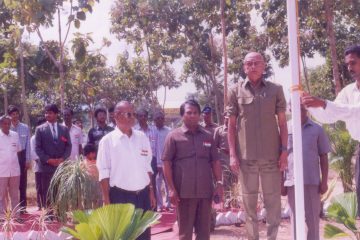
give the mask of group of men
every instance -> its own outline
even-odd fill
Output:
[[[288,131],[286,116],[287,105],[282,87],[263,78],[266,64],[262,55],[256,52],[250,52],[244,58],[243,67],[246,77],[229,90],[228,103],[224,117],[224,125],[219,127],[211,121],[211,107],[205,107],[202,112],[199,103],[194,100],[185,101],[180,107],[182,126],[171,130],[164,125],[164,113],[160,111],[153,113],[155,126],[148,125],[148,113],[145,109],[136,112],[133,105],[126,101],[120,101],[111,111],[111,126],[106,125],[106,109],[99,109],[95,111],[97,126],[89,131],[88,142],[94,144],[98,151],[96,163],[103,195],[103,204],[118,203],[132,203],[137,207],[146,210],[163,208],[160,184],[165,181],[169,202],[165,207],[170,207],[170,203],[176,208],[180,240],[192,239],[194,231],[197,239],[210,239],[211,206],[213,201],[222,201],[223,193],[223,179],[221,165],[228,163],[233,173],[239,176],[243,198],[243,204],[246,214],[246,229],[248,239],[259,239],[258,220],[257,213],[259,188],[261,184],[267,223],[267,239],[276,239],[281,218],[281,194],[287,195],[292,211],[291,225],[295,227],[294,187],[292,145],[292,133]],[[301,115],[303,152],[305,188],[305,215],[307,227],[307,239],[319,239],[320,195],[327,191],[329,141],[323,129],[308,117],[307,108],[319,120],[324,122],[345,120],[350,134],[359,141],[359,129],[355,123],[360,112],[360,45],[346,49],[345,59],[349,72],[356,82],[343,89],[334,102],[328,101],[304,94],[302,98]],[[56,105],[47,105],[45,109],[46,122],[37,127],[35,135],[35,151],[38,157],[41,183],[45,194],[52,176],[57,166],[69,157],[81,153],[81,132],[70,123],[71,110],[64,113],[65,125],[57,124],[58,110]],[[20,186],[20,200],[26,207],[26,195],[21,185],[27,180],[21,174],[28,168],[30,161],[29,145],[30,131],[26,125],[19,123],[19,109],[9,108],[8,115],[1,117],[0,141],[11,148],[5,148],[4,144],[0,144],[1,159],[7,158],[8,162],[0,160],[0,211],[4,207],[3,199],[5,186],[9,186],[11,202],[16,201],[17,194],[12,186]],[[150,239],[150,232],[148,228],[138,239]],[[78,146],[74,147],[72,135],[78,136]],[[16,152],[19,156],[17,165],[9,160],[17,158]],[[204,123],[200,124],[201,112],[204,118]],[[47,202],[43,194],[41,202]],[[135,128],[136,118],[139,123]]]

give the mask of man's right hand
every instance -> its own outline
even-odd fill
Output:
[[[305,92],[303,92],[301,98],[301,103],[306,107],[312,107],[316,108],[320,107],[325,108],[326,106],[326,101],[320,98],[312,96],[309,94]]]
[[[176,190],[174,189],[169,189],[169,196],[171,204],[174,204],[172,205],[177,206],[180,201],[180,199],[178,195]]]
[[[238,175],[240,170],[239,161],[238,157],[235,155],[230,155],[230,170],[236,175]]]

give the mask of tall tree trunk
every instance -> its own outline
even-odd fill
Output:
[[[165,111],[165,107],[167,92],[167,88],[168,87],[164,86],[164,97],[162,110]]]
[[[333,5],[334,4],[333,0],[324,0],[325,13],[326,17],[326,21],[327,23],[326,28],[327,36],[330,48],[330,53],[332,64],[333,75],[335,86],[335,91],[336,95],[339,93],[342,88],[342,82],[341,82],[339,70],[337,58],[336,44],[336,40],[335,35],[333,22],[334,18]]]
[[[60,10],[58,7],[58,30],[59,38],[60,56],[59,65],[58,65],[60,81],[60,103],[61,111],[63,112],[65,108],[65,94],[64,92],[65,76],[63,63],[64,59],[64,44],[62,43],[61,28],[61,23]]]
[[[23,114],[24,117],[23,121],[29,126],[30,126],[30,122],[26,100],[26,91],[25,80],[24,61],[23,50],[22,33],[20,34],[19,45],[19,50],[20,68],[20,72],[21,90],[21,99]]]
[[[227,102],[227,79],[228,68],[227,59],[227,53],[226,34],[226,25],[224,13],[225,4],[225,0],[220,0],[221,14],[221,18],[222,36],[223,56],[224,62],[224,109],[226,108]]]
[[[215,73],[214,51],[215,45],[214,47],[213,37],[212,33],[210,33],[209,38],[211,53],[211,60],[210,77],[212,84],[212,89],[214,93],[215,97],[214,99],[215,101],[215,110],[217,121],[217,123],[221,123],[222,122],[221,111],[219,104],[219,93],[218,89],[217,84]]]
[[[3,88],[4,100],[4,113],[7,112],[8,106],[8,97],[7,88],[5,84]]]
[[[148,62],[148,75],[149,89],[151,101],[151,105],[154,110],[155,106],[155,101],[153,93],[154,89],[153,88],[153,83],[151,67],[151,59],[149,45],[147,41],[146,42],[146,46]]]
[[[308,77],[307,73],[307,69],[305,56],[301,56],[301,60],[302,62],[304,75],[305,83],[308,93],[311,95],[311,91]]]

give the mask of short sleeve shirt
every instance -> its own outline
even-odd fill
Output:
[[[243,160],[277,160],[280,152],[280,138],[276,115],[286,111],[286,102],[282,87],[279,85],[268,81],[262,80],[258,88],[254,89],[247,78],[241,81],[229,91],[227,110],[229,116],[235,116],[237,119],[237,152],[239,157]]]
[[[303,156],[304,184],[313,185],[320,185],[320,167],[319,156],[325,154],[329,153],[331,150],[328,137],[325,132],[321,126],[308,119],[306,123],[302,127],[302,140]],[[293,164],[294,160],[293,151],[293,136],[290,132],[288,139],[288,169],[286,173],[286,178],[285,185],[290,186],[294,185],[294,173]]]
[[[183,126],[170,132],[166,138],[165,145],[162,157],[163,161],[171,161],[172,163],[173,179],[175,187],[181,199],[182,198],[211,198],[213,190],[212,165],[212,161],[218,160],[218,153],[211,134],[200,126],[196,132],[192,132],[184,126]]]

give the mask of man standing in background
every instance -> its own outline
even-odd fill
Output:
[[[137,118],[138,124],[133,128],[136,130],[142,131],[149,139],[152,151],[153,156],[152,157],[151,165],[153,172],[151,179],[154,193],[155,197],[157,192],[156,187],[156,178],[158,167],[157,169],[157,165],[156,152],[157,154],[156,145],[157,139],[156,128],[153,126],[149,126],[148,123],[148,115],[149,115],[147,110],[143,108],[139,108],[137,112]]]
[[[169,199],[168,187],[164,177],[163,166],[162,155],[164,147],[166,137],[170,131],[170,130],[171,129],[164,125],[165,120],[165,116],[163,112],[161,111],[157,111],[154,115],[154,121],[156,128],[156,132],[157,136],[156,141],[156,154],[157,166],[158,172],[156,178],[156,190],[157,206],[157,210],[159,211],[163,211],[164,209],[163,199],[162,192],[162,183],[164,183],[165,194],[166,204],[165,210],[170,210],[171,205]]]
[[[97,108],[94,114],[97,124],[95,127],[90,129],[88,133],[88,143],[90,143],[96,146],[96,148],[97,148],[100,141],[105,135],[114,130],[115,129],[111,127],[106,124],[107,113],[105,109],[103,108]]]
[[[212,115],[212,108],[208,106],[206,106],[202,111],[203,120],[204,120],[201,125],[202,126],[207,130],[211,132],[213,134],[215,130],[218,126],[218,125],[213,122]]]
[[[58,107],[54,104],[50,104],[45,106],[45,118],[47,122],[37,127],[35,134],[36,149],[35,149],[40,161],[39,170],[41,173],[42,196],[41,200],[43,205],[47,207],[49,206],[49,202],[47,198],[47,193],[49,188],[50,182],[58,166],[63,162],[69,158],[71,151],[71,140],[68,128],[62,125],[58,124],[58,115],[59,111]]]
[[[69,130],[69,132],[71,140],[72,148],[71,153],[69,159],[72,160],[77,160],[77,159],[82,153],[82,145],[83,141],[82,136],[83,138],[82,130],[72,122],[73,115],[73,111],[70,109],[65,109],[63,113],[64,123],[64,124]]]
[[[20,122],[20,111],[16,106],[10,105],[8,108],[8,114],[11,118],[11,130],[17,132],[19,136],[21,146],[21,150],[18,154],[18,158],[20,167],[20,183],[19,187],[20,197],[20,206],[23,208],[19,211],[22,213],[26,213],[27,201],[26,190],[27,192],[27,170],[31,167],[30,150],[31,152],[30,145],[30,132],[29,127],[25,124]]]

